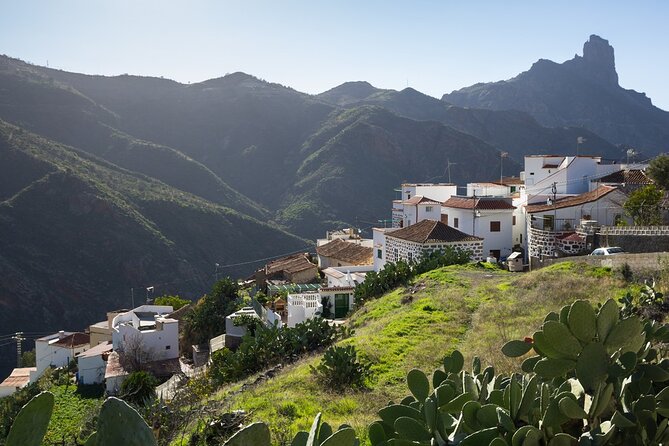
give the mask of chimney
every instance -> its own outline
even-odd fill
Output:
[[[65,336],[65,332],[62,330],[61,329],[58,333],[58,335],[59,339],[63,339]]]

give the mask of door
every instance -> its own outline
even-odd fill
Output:
[[[349,294],[335,294],[335,317],[336,319],[345,317],[349,310]]]

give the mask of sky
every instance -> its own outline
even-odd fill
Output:
[[[408,86],[435,97],[475,83],[508,79],[527,69],[540,58],[561,62],[581,53],[583,44],[592,33],[609,40],[615,49],[617,71],[622,87],[646,93],[658,107],[669,110],[669,33],[666,28],[669,17],[669,1],[544,1],[540,0],[458,1],[364,1],[276,0],[272,1],[140,0],[5,0],[0,11],[0,53],[38,64],[69,71],[106,75],[131,74],[163,77],[193,83],[240,71],[314,95],[347,81],[365,80],[380,88],[402,89]]]

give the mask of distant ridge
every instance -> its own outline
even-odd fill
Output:
[[[530,69],[509,80],[490,83],[480,83],[443,95],[442,100],[459,106],[503,110],[517,110],[529,113],[542,124],[548,126],[572,126],[583,127],[616,144],[628,145],[644,151],[648,157],[669,150],[669,112],[656,108],[645,94],[619,87],[615,64],[614,50],[608,41],[592,34],[583,47],[583,56],[577,56],[561,64],[542,59],[533,64]]]

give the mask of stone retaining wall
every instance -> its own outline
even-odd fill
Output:
[[[552,259],[545,259],[541,262],[533,258],[532,268],[537,269],[565,261],[582,262],[599,267],[609,267],[615,270],[621,268],[626,262],[635,274],[646,274],[650,272],[658,271],[669,266],[669,252],[653,252],[651,253],[633,253],[619,254],[608,256],[577,256]]]

